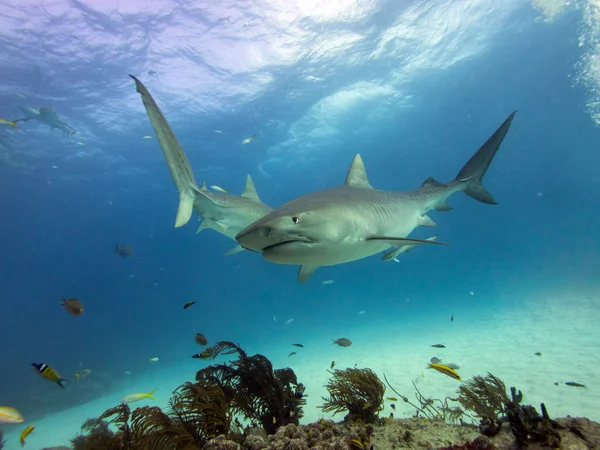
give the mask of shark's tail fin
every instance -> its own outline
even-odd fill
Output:
[[[515,110],[485,143],[469,160],[460,171],[456,177],[456,181],[461,182],[466,182],[464,193],[481,202],[491,204],[497,204],[492,195],[482,186],[481,182],[499,147],[508,131],[516,112]]]
[[[137,92],[141,94],[142,100],[148,116],[155,132],[175,184],[179,192],[180,199],[175,222],[175,228],[180,227],[186,224],[191,217],[198,188],[188,159],[166,119],[150,93],[140,80],[130,74],[130,76],[135,82]]]

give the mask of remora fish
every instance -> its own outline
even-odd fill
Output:
[[[398,255],[407,252],[416,245],[404,245],[402,246],[393,248],[385,252],[382,256],[382,261],[388,261],[393,260],[391,261],[400,262],[397,258]],[[437,239],[438,235],[435,235],[425,240],[430,241]]]
[[[189,161],[167,121],[149,92],[138,79],[130,75],[135,80],[137,92],[141,94],[145,108],[156,134],[173,179],[180,195],[180,202],[176,220],[175,227],[183,226],[189,221],[193,208],[197,212],[201,223],[198,232],[206,228],[210,228],[232,239],[240,231],[272,210],[260,200],[252,179],[248,175],[245,190],[241,196],[237,196],[226,193],[209,191],[204,182],[201,187],[197,186]],[[238,246],[231,250],[226,254],[232,254],[244,249]]]
[[[43,107],[38,108],[26,107],[20,107],[26,117],[14,120],[14,123],[25,122],[32,120],[36,120],[48,126],[52,129],[56,128],[64,132],[70,137],[78,132],[62,120],[61,120],[53,108]]]
[[[446,211],[451,209],[446,202],[447,198],[459,190],[483,203],[497,204],[491,194],[482,186],[481,181],[506,134],[515,115],[515,110],[479,150],[468,161],[453,180],[443,185],[430,177],[417,190],[398,192],[374,190],[368,181],[364,164],[360,154],[355,155],[344,185],[311,193],[293,200],[274,210],[239,233],[235,238],[243,248],[263,253],[264,258],[274,263],[301,265],[297,278],[301,284],[306,282],[318,267],[340,264],[357,260],[379,253],[391,247],[424,244],[443,244],[439,242],[405,238],[418,226],[435,226],[434,222],[425,214],[431,210]]]

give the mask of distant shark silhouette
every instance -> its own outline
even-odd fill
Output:
[[[70,137],[77,132],[65,122],[60,119],[52,107],[42,107],[38,108],[28,107],[21,107],[21,109],[25,115],[25,117],[15,120],[14,123],[22,122],[26,122],[31,120],[35,120],[48,126],[52,129],[56,128],[64,132]]]

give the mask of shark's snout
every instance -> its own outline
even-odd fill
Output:
[[[246,249],[260,252],[266,247],[273,244],[272,233],[271,228],[264,226],[257,226],[259,227],[250,226],[237,234],[235,238],[242,247]]]

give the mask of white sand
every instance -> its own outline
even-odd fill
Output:
[[[431,356],[438,356],[446,362],[455,362],[461,366],[459,371],[464,381],[474,375],[485,375],[488,371],[500,377],[508,387],[514,385],[524,392],[524,402],[538,407],[543,400],[551,416],[584,416],[600,422],[600,380],[595,374],[600,357],[600,296],[595,290],[585,293],[566,290],[558,294],[512,293],[498,313],[485,312],[484,305],[479,315],[471,306],[463,312],[455,311],[456,319],[452,324],[448,319],[444,325],[420,324],[395,323],[394,317],[374,323],[368,313],[356,319],[354,327],[346,334],[355,344],[345,349],[331,344],[322,336],[304,341],[305,349],[281,344],[283,339],[272,339],[268,348],[246,349],[250,355],[259,352],[272,359],[274,367],[292,367],[307,387],[308,401],[302,423],[313,421],[324,415],[317,407],[323,403],[321,397],[327,395],[324,386],[328,379],[331,361],[336,360],[336,368],[357,366],[371,368],[381,377],[384,372],[396,390],[410,398],[414,398],[411,380],[417,379],[417,385],[424,395],[439,398],[453,395],[460,382],[431,370],[425,370],[425,377],[420,376]],[[66,445],[79,431],[81,425],[86,418],[95,417],[116,404],[132,390],[114,393],[81,406],[59,412],[33,423],[37,427],[27,440],[26,448],[38,449],[48,446]],[[155,401],[141,401],[132,406],[154,405],[165,406],[173,390],[182,383],[193,379],[199,363],[192,360],[175,367],[166,368],[137,379],[134,391],[146,392],[158,387]],[[6,450],[20,449],[19,434],[30,422],[5,427]],[[411,416],[415,411],[400,400],[397,404],[396,417]],[[576,388],[563,385],[567,380],[586,384],[588,388]],[[436,349],[429,346],[439,342],[445,343],[447,349]],[[392,411],[387,401],[384,416]],[[297,355],[286,357],[290,351],[297,351]],[[398,397],[388,389],[386,395]],[[540,350],[542,357],[534,356]]]

